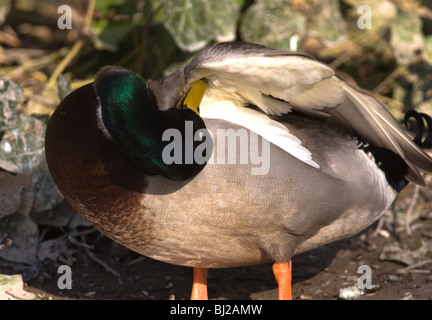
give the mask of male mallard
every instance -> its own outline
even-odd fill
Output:
[[[327,66],[303,54],[277,50],[249,43],[234,42],[217,44],[202,51],[188,63],[163,79],[148,83],[138,74],[118,67],[105,67],[96,77],[95,81],[74,91],[63,100],[50,119],[46,135],[46,153],[48,165],[54,181],[72,207],[104,234],[136,252],[165,262],[194,268],[193,300],[207,298],[206,277],[208,268],[222,268],[275,262],[273,269],[279,288],[279,299],[291,298],[291,259],[294,255],[358,233],[377,220],[390,205],[399,191],[410,181],[419,184],[425,184],[418,170],[432,171],[432,159],[414,143],[408,133],[391,115],[384,104],[348,85]]]

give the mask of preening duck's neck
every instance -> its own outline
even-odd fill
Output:
[[[98,75],[93,85],[100,103],[99,125],[112,139],[129,160],[135,165],[150,174],[157,174],[173,180],[183,180],[193,177],[204,167],[194,162],[190,164],[180,163],[167,164],[163,157],[163,152],[169,141],[163,141],[162,137],[165,130],[174,129],[184,133],[185,121],[192,121],[195,131],[205,127],[202,119],[189,110],[171,109],[163,112],[158,109],[150,95],[145,81],[140,75],[124,69],[116,68],[105,68]]]

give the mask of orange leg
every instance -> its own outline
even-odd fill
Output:
[[[291,287],[291,281],[292,277],[291,275],[292,267],[291,260],[287,262],[275,262],[273,265],[273,272],[275,276],[276,280],[278,284],[278,300],[292,300]]]
[[[204,268],[194,267],[193,270],[193,285],[192,289],[191,300],[208,300],[207,287],[207,278],[208,268]]]

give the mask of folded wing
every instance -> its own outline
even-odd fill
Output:
[[[425,184],[417,168],[432,172],[432,159],[412,141],[406,131],[388,111],[386,105],[352,87],[334,73],[332,69],[308,56],[297,53],[272,49],[249,43],[235,42],[233,43],[222,43],[204,50],[194,57],[192,61],[182,69],[185,77],[185,90],[199,79],[206,79],[208,85],[204,99],[200,107],[202,118],[219,118],[239,124],[254,131],[310,165],[318,167],[309,151],[302,147],[300,141],[291,134],[286,127],[271,119],[266,115],[280,115],[295,110],[314,116],[327,118],[332,123],[376,146],[386,148],[394,152],[407,162],[409,169],[407,179],[420,184]],[[247,108],[251,105],[256,106],[259,110]]]

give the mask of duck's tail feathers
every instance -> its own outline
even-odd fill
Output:
[[[406,177],[408,180],[421,185],[425,185],[423,177],[420,174],[419,169],[432,173],[432,158],[423,150],[421,145],[416,144],[412,136],[388,111],[388,106],[380,102],[368,95],[360,92],[346,83],[342,81],[342,85],[345,93],[345,100],[338,106],[328,111],[332,116],[331,119],[356,134],[362,137],[367,141],[376,146],[386,148],[397,154],[407,163],[408,169]]]

